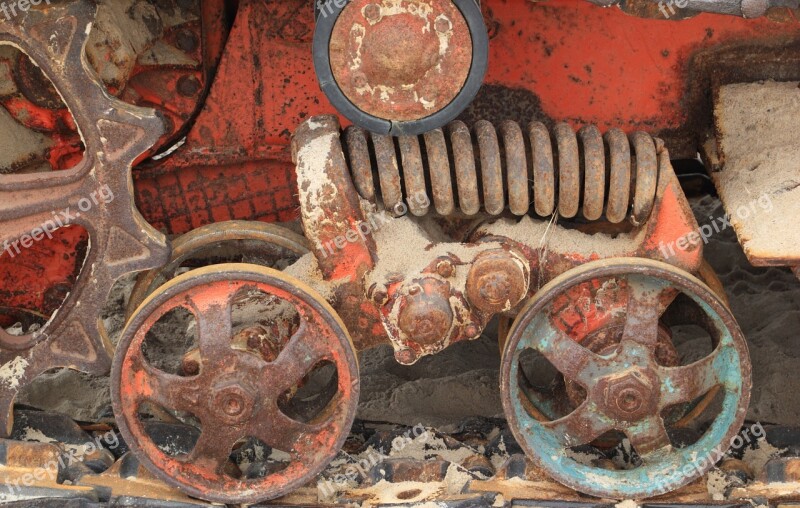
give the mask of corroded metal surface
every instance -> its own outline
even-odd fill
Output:
[[[293,262],[308,252],[305,237],[279,226],[260,222],[240,221],[227,221],[198,228],[172,241],[172,254],[168,263],[163,266],[140,275],[133,289],[127,305],[127,317],[131,316],[141,303],[155,290],[176,276],[180,268],[196,268],[202,265],[186,265],[190,262],[201,263],[205,261],[217,263],[220,256],[226,262],[231,255],[238,257],[240,261],[276,268],[279,262]]]
[[[222,503],[252,503],[282,496],[313,479],[335,456],[347,436],[355,415],[359,391],[357,358],[345,326],[328,304],[300,281],[270,269],[244,264],[228,264],[208,267],[189,272],[169,282],[148,298],[130,320],[118,347],[112,377],[112,395],[117,422],[126,441],[142,463],[158,477],[194,496]],[[267,361],[260,353],[236,348],[232,315],[234,296],[243,293],[262,292],[292,306],[300,315],[299,328],[289,337],[275,361]],[[198,324],[199,372],[194,375],[172,375],[154,367],[145,356],[143,346],[147,333],[166,313],[175,308],[184,308],[193,314]],[[147,403],[154,403],[164,408],[191,413],[201,421],[201,431],[198,439],[189,455],[172,456],[161,450],[147,435],[138,411]],[[289,417],[279,406],[281,396],[301,382],[314,367],[324,361],[332,363],[337,371],[336,393],[330,401],[305,423]],[[256,438],[272,449],[288,453],[291,460],[285,469],[255,478],[236,478],[230,474],[229,457],[237,442],[246,438]]]
[[[599,497],[640,499],[664,493],[686,484],[704,473],[715,462],[698,463],[696,457],[702,454],[724,454],[744,421],[751,389],[751,367],[746,342],[730,310],[707,286],[687,273],[666,264],[649,260],[621,258],[591,262],[555,278],[529,302],[512,327],[504,352],[501,379],[503,405],[515,436],[531,458],[557,480],[574,489]],[[687,366],[665,367],[656,360],[661,315],[679,292],[689,297],[704,313],[715,348],[709,356]],[[527,349],[533,349],[546,358],[568,379],[578,383],[587,391],[586,400],[573,411],[554,421],[541,423],[530,411],[521,375],[520,355]],[[698,441],[683,448],[673,449],[662,416],[664,409],[699,398],[718,386],[723,395],[722,409],[709,428]],[[644,463],[639,467],[627,470],[606,469],[578,463],[569,457],[570,448],[590,442],[611,430],[623,431]],[[621,313],[624,332],[619,347],[610,355],[600,356],[583,347],[576,338],[589,331],[586,322],[576,322],[573,327],[564,320],[565,298],[567,306],[580,315],[595,315],[590,322],[597,322],[599,317],[609,325]]]
[[[75,118],[86,148],[83,160],[73,169],[59,172],[0,176],[0,242],[12,247],[4,255],[12,255],[49,234],[58,227],[74,224],[88,230],[90,246],[83,267],[62,306],[40,330],[17,337],[0,329],[0,436],[10,431],[12,403],[19,390],[44,371],[58,367],[69,367],[96,374],[106,373],[110,367],[110,347],[99,316],[114,282],[122,275],[155,267],[166,261],[169,253],[165,238],[147,224],[134,207],[130,182],[130,170],[134,160],[151,147],[163,131],[162,122],[153,111],[130,106],[110,97],[88,69],[83,52],[95,8],[87,2],[77,2],[26,12],[4,24],[0,42],[21,47],[51,80]]]
[[[702,261],[702,243],[686,243],[698,227],[661,143],[641,132],[629,139],[619,131],[611,131],[607,164],[599,132],[585,130],[578,136],[563,124],[552,140],[543,126],[530,125],[534,157],[529,157],[518,126],[505,124],[501,130],[505,155],[492,125],[484,122],[475,129],[478,157],[467,142],[469,132],[460,122],[452,125],[449,139],[441,129],[416,138],[406,137],[394,142],[384,136],[368,136],[350,127],[345,137],[356,142],[342,149],[335,120],[328,116],[308,119],[295,138],[304,228],[326,282],[343,285],[330,298],[351,331],[360,350],[391,340],[399,362],[409,364],[426,355],[438,353],[453,343],[478,338],[495,315],[516,315],[523,301],[551,279],[590,260],[632,256],[659,259],[694,273]],[[566,228],[526,216],[516,218],[506,209],[505,186],[509,172],[518,180],[530,170],[534,175],[533,194],[540,188],[537,176],[545,175],[549,210],[561,209],[554,190],[559,179],[560,193],[570,214],[581,202],[581,196],[625,175],[642,175],[636,182],[620,182],[625,196],[608,205],[626,205],[619,219],[630,218],[625,224],[599,223]],[[405,213],[429,213],[431,203],[444,221],[460,221],[469,210],[478,221],[504,213],[495,221],[467,224],[459,242],[433,221],[421,225]],[[368,189],[365,164],[373,155],[380,185],[366,192],[375,199],[356,204],[357,189]],[[596,157],[594,174],[581,177],[581,155]],[[411,158],[411,185],[403,189],[400,168],[408,167],[403,157]],[[345,152],[359,162],[351,177],[346,166]],[[478,187],[483,189],[484,211],[475,210]],[[420,178],[419,169],[426,160],[427,178]],[[569,154],[549,151],[554,143]],[[581,150],[581,138],[594,149]],[[417,180],[431,182],[430,191]],[[560,163],[570,166],[563,176]],[[418,250],[405,257],[410,245]],[[453,169],[451,159],[463,164]],[[533,172],[529,164],[540,163]]]
[[[394,142],[389,136],[369,134],[355,127],[346,130],[347,151],[353,161],[352,177],[361,197],[371,201],[380,196],[384,210],[391,211],[402,202],[433,202],[438,215],[449,216],[457,210],[470,217],[482,210],[494,217],[509,209],[514,215],[522,216],[534,211],[541,216],[551,215],[557,208],[560,217],[573,218],[580,213],[589,221],[604,217],[614,224],[628,218],[633,225],[640,226],[649,218],[654,206],[661,163],[658,155],[664,151],[663,143],[640,131],[631,134],[629,139],[622,131],[611,129],[604,139],[596,126],[587,127],[576,133],[565,123],[558,124],[551,133],[541,124],[534,122],[525,128],[530,143],[524,137],[521,125],[507,120],[497,128],[485,120],[475,123],[472,134],[462,122],[455,122],[446,128],[449,136],[440,128],[419,137],[404,137]],[[374,186],[372,172],[363,169],[371,154],[376,158],[380,186]],[[604,199],[607,181],[610,185],[608,201]],[[404,189],[399,168],[403,168],[406,184]],[[426,208],[411,211],[416,215],[426,212]],[[430,181],[430,197],[424,183]],[[535,206],[531,206],[530,195],[534,196]],[[406,168],[412,168],[411,175],[406,174]]]
[[[464,86],[472,64],[472,40],[469,28],[463,15],[451,0],[352,0],[342,11],[334,27],[330,43],[331,68],[337,83],[347,98],[365,112],[379,118],[401,121],[418,120],[432,115],[451,103]]]

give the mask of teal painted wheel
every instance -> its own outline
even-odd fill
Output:
[[[590,262],[553,280],[532,298],[512,325],[502,358],[501,389],[505,413],[515,437],[530,458],[562,484],[586,494],[613,499],[643,499],[675,490],[704,474],[726,451],[744,423],[751,387],[751,368],[746,342],[731,312],[709,287],[691,275],[665,263],[634,258]],[[715,346],[711,354],[689,365],[668,368],[657,360],[659,324],[664,313],[680,294],[694,303]],[[586,396],[577,408],[553,421],[543,422],[536,418],[537,411],[526,394],[526,379],[520,363],[527,351],[534,351],[548,360],[567,380],[579,384]],[[721,408],[706,431],[695,442],[682,448],[673,446],[663,415],[675,406],[697,400],[716,388]],[[640,459],[632,469],[607,469],[576,461],[572,448],[591,442],[614,431],[624,433]],[[621,318],[623,329],[620,345],[600,356],[581,345],[582,334],[602,321],[615,326]]]

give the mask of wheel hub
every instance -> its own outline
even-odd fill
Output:
[[[216,387],[212,391],[212,395],[208,409],[216,414],[230,425],[236,425],[248,422],[252,416],[255,410],[255,403],[256,399],[255,395],[244,387],[238,384],[226,383]]]
[[[656,391],[658,379],[654,372],[638,368],[634,368],[620,376],[610,376],[599,381],[593,392],[597,400],[602,402],[600,408],[609,416],[618,420],[631,422],[640,420],[654,410],[659,397]]]

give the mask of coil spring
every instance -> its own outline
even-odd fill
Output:
[[[431,202],[439,215],[450,216],[458,209],[466,216],[476,215],[482,208],[490,215],[499,215],[507,209],[518,217],[533,212],[543,218],[556,212],[566,218],[576,217],[581,209],[585,218],[592,221],[605,217],[610,223],[621,223],[627,216],[636,227],[646,221],[654,206],[662,142],[643,132],[636,132],[628,136],[619,129],[611,129],[603,136],[595,125],[584,127],[576,134],[569,125],[561,123],[554,127],[552,134],[539,122],[530,123],[525,131],[517,122],[504,121],[498,130],[488,121],[478,121],[471,132],[463,122],[455,121],[444,129],[437,129],[420,136],[393,137],[368,133],[356,126],[345,129],[344,142],[353,180],[360,195],[371,202],[381,200],[385,209],[390,211],[405,202],[412,215],[421,216],[428,214]]]

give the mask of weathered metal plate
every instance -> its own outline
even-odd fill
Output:
[[[722,170],[712,175],[733,227],[750,262],[754,265],[794,266],[800,264],[800,229],[792,220],[800,211],[800,137],[797,130],[800,125],[800,82],[769,82],[727,85],[720,88],[715,109],[715,120],[718,139],[718,149]],[[714,224],[717,228],[730,227],[726,224]]]

